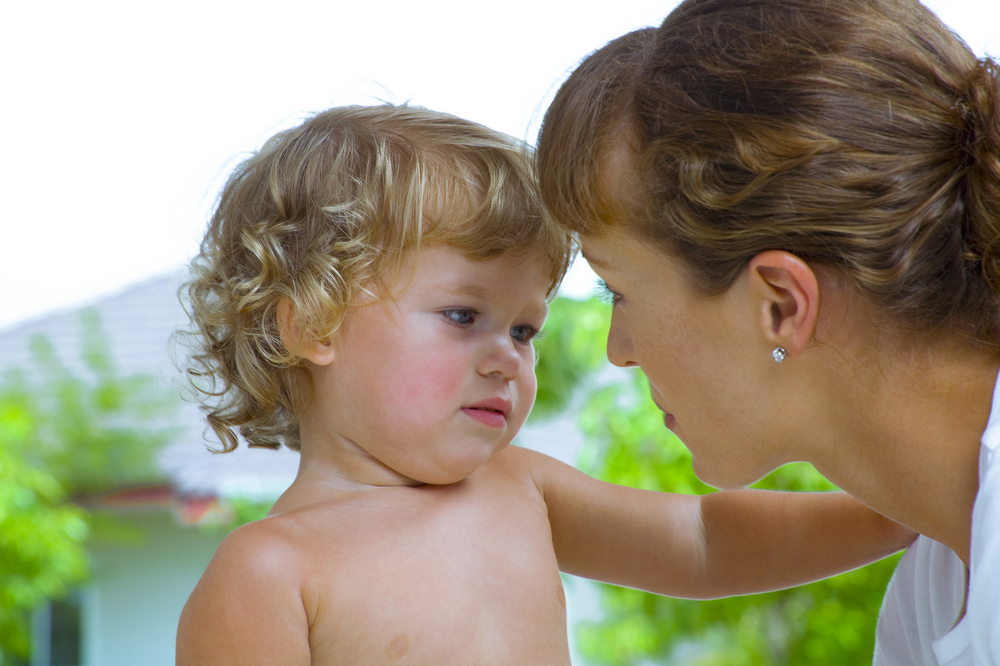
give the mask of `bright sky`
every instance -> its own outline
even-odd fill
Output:
[[[234,160],[310,112],[343,103],[409,102],[460,115],[534,142],[541,115],[556,87],[578,60],[607,41],[637,27],[659,23],[674,5],[674,0],[622,0],[594,3],[564,0],[509,0],[500,4],[456,0],[361,2],[357,0],[289,0],[280,6],[253,0],[179,0],[169,3],[94,0],[77,3],[8,3],[0,29],[1,123],[7,129],[0,168],[0,190],[4,204],[0,227],[0,330],[56,309],[80,306],[135,282],[180,267],[193,255],[214,198]],[[1000,3],[996,0],[932,0],[929,4],[977,51],[1000,55]]]

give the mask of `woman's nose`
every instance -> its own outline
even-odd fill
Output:
[[[611,325],[608,336],[607,355],[610,362],[618,367],[633,367],[638,365],[635,358],[632,339],[622,315],[613,310]]]

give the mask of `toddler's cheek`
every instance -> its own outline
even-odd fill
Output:
[[[430,408],[437,405],[458,403],[462,404],[471,399],[480,399],[487,396],[467,396],[462,393],[465,389],[465,373],[459,372],[453,359],[446,357],[427,357],[414,361],[401,376],[393,378],[396,382],[393,390],[409,403]]]

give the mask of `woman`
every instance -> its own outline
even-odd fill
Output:
[[[720,489],[746,485],[786,462],[805,460],[867,505],[922,534],[904,556],[886,596],[877,633],[875,664],[1000,664],[1000,461],[1000,399],[994,399],[1000,352],[1000,83],[995,62],[979,59],[928,10],[913,0],[686,0],[658,28],[630,33],[589,57],[563,86],[547,114],[538,143],[543,194],[557,220],[579,234],[583,254],[606,283],[615,303],[607,355],[617,365],[643,367],[668,426],[690,447],[697,475]]]

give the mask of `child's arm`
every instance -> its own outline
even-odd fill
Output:
[[[601,482],[544,455],[526,452],[532,457],[526,461],[547,504],[557,558],[563,572],[681,598],[712,598],[753,593],[796,586],[856,568],[900,550],[914,540],[914,533],[875,513],[845,493],[799,493],[750,490],[722,491],[699,497],[634,489]]]
[[[303,602],[296,554],[291,546],[264,530],[248,525],[233,533],[223,541],[183,610],[178,627],[176,653],[176,666],[195,666],[308,665],[312,662],[309,638],[309,623]]]

